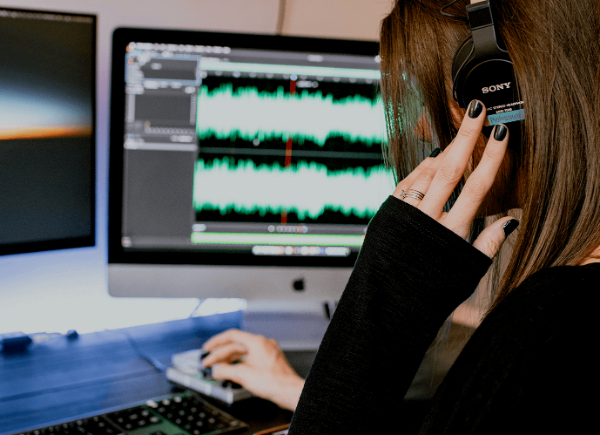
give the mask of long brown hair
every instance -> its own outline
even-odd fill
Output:
[[[514,169],[509,175],[513,183],[519,173],[519,206],[523,209],[521,223],[510,261],[502,279],[495,304],[533,273],[548,267],[581,264],[600,244],[600,143],[599,138],[600,114],[593,110],[600,107],[599,12],[598,0],[490,0],[497,26],[513,62],[518,86],[525,105],[525,118],[520,137],[510,137]],[[469,0],[460,0],[446,11],[459,17],[445,17],[439,11],[449,0],[396,0],[394,8],[381,24],[382,91],[388,131],[387,157],[398,178],[404,178],[430,148],[447,146],[456,133],[456,120],[451,113],[451,68],[453,55],[468,32],[465,9]],[[421,113],[427,114],[431,130],[432,144],[425,143],[416,126]]]

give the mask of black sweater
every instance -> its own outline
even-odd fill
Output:
[[[361,253],[308,376],[289,434],[402,434],[403,422],[397,418],[405,394],[428,347],[448,315],[472,293],[491,263],[490,259],[456,235],[410,205],[390,196],[371,222]],[[557,267],[534,274],[504,299],[482,323],[462,352],[435,395],[431,408],[420,433],[485,434],[542,433],[559,429],[572,433],[576,427],[594,423],[598,382],[595,364],[596,322],[600,281],[600,264],[577,267]]]

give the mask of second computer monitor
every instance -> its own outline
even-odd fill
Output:
[[[92,15],[0,8],[0,255],[25,253],[48,250],[93,246],[95,242],[95,95],[96,17]]]

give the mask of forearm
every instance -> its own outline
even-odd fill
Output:
[[[371,223],[361,254],[311,369],[294,418],[290,434],[353,433],[368,433],[376,428],[377,423],[385,424],[393,416],[406,392],[424,354],[441,325],[454,308],[472,292],[491,261],[460,238],[415,209],[394,198],[389,198]]]

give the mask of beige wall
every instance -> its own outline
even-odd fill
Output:
[[[389,11],[391,7],[391,0],[288,0],[287,15],[284,24],[284,33],[293,35],[348,38],[378,40],[379,24],[381,20]]]
[[[59,10],[98,14],[100,18],[100,31],[101,35],[115,27],[129,25],[133,26],[172,27],[209,30],[232,30],[246,32],[271,33],[275,31],[279,0],[51,0],[15,0],[2,2],[3,7],[34,8],[52,10]],[[286,14],[284,34],[366,39],[377,40],[378,26],[381,19],[390,9],[391,0],[287,0]]]

